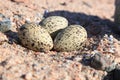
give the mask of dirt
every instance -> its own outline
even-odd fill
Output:
[[[113,76],[111,79],[110,79],[109,75],[106,71],[100,70],[95,69],[89,66],[87,66],[82,63],[83,55],[86,54],[94,54],[96,51],[103,54],[107,57],[110,57],[110,60],[113,60],[116,64],[120,64],[120,36],[113,31],[116,27],[114,23],[115,1],[116,0],[62,0],[4,0],[0,0],[0,16],[4,14],[4,17],[0,17],[0,21],[1,21],[6,18],[10,20],[12,24],[12,30],[4,33],[0,32],[0,80],[103,80],[114,80]],[[32,22],[39,23],[42,19],[52,15],[59,15],[64,17],[68,19],[69,23],[69,25],[73,24],[77,24],[81,25],[86,29],[88,34],[88,38],[86,42],[83,50],[70,52],[57,52],[52,50],[46,53],[42,52],[36,52],[28,49],[22,46],[20,42],[17,34],[17,30],[20,26],[26,22]]]

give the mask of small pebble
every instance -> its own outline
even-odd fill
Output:
[[[7,20],[0,21],[0,31],[2,32],[6,32],[12,29],[12,24],[10,20],[6,19]]]
[[[112,62],[106,57],[102,54],[100,53],[95,53],[91,60],[90,66],[96,69],[100,70],[104,70],[108,72],[109,72],[115,69],[115,66],[116,64]]]
[[[27,73],[25,77],[26,80],[32,80],[32,73]]]

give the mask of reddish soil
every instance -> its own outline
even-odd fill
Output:
[[[4,33],[0,33],[0,80],[103,80],[103,76],[107,76],[107,72],[101,70],[97,70],[88,66],[83,65],[81,62],[83,57],[83,53],[91,54],[97,51],[103,54],[107,57],[110,57],[110,60],[114,60],[118,65],[120,62],[120,51],[120,39],[119,35],[113,32],[111,27],[115,26],[114,23],[114,16],[115,6],[114,4],[115,0],[0,0],[0,16],[3,15],[7,18],[9,18],[12,22],[12,26],[13,26],[11,31]],[[18,38],[17,33],[17,28],[18,28],[27,21],[38,23],[40,22],[43,17],[47,17],[52,15],[59,15],[67,18],[69,22],[69,26],[71,24],[77,24],[81,25],[86,28],[86,29],[88,33],[88,39],[86,42],[85,47],[83,50],[70,52],[63,52],[49,51],[48,53],[38,52],[33,51],[26,48],[21,45]],[[0,18],[0,22],[4,19]]]

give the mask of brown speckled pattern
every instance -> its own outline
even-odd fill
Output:
[[[45,29],[38,25],[33,23],[27,23],[22,26],[21,27],[18,32],[19,37],[23,45],[28,48],[36,51],[47,51],[51,49],[52,49],[53,45],[53,42],[51,37],[47,31]]]
[[[58,33],[58,34],[55,39],[54,42],[54,49],[58,51],[72,51],[81,49],[82,44],[87,38],[87,32],[86,31],[82,26],[78,25],[73,25],[69,26],[62,31],[63,32]]]
[[[41,22],[42,27],[43,27],[50,33],[53,38],[56,36],[60,29],[63,29],[68,26],[68,20],[66,18],[59,16],[51,16],[45,19]]]

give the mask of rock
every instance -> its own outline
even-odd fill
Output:
[[[98,70],[103,70],[109,72],[115,69],[116,64],[114,62],[110,62],[112,61],[104,55],[100,53],[96,53],[96,55],[95,53],[91,60],[90,66]]]
[[[86,39],[87,41],[87,32],[86,31],[82,26],[78,25],[71,25],[69,26],[63,30],[59,33],[58,34],[55,39],[54,42],[54,49],[58,51],[73,51],[77,50],[82,49],[82,45],[85,41]]]
[[[59,16],[51,16],[46,18],[42,21],[41,21],[40,25],[41,23],[42,26],[43,27],[49,32],[53,39],[55,38],[55,37],[58,33],[58,32],[68,26],[68,22],[66,18]]]
[[[109,79],[107,80],[120,80],[120,75],[119,77],[120,71],[120,65],[118,64],[117,64],[115,69],[112,71],[108,73],[108,77]]]
[[[26,47],[33,50],[38,51],[47,51],[51,50],[53,46],[53,42],[51,37],[45,29],[38,25],[33,23],[27,23],[23,25],[22,25],[20,29],[18,31],[18,35],[20,39],[22,44]]]
[[[26,80],[32,80],[32,73],[27,73],[25,77]]]
[[[63,61],[59,60],[57,61],[52,58],[52,57],[47,54],[41,54],[41,53],[37,55],[37,57],[34,56],[34,54],[29,52],[25,56],[25,53],[18,54],[10,53],[9,57],[8,55],[6,55],[0,54],[3,58],[3,56],[7,58],[7,64],[3,67],[4,66],[0,66],[0,73],[3,80],[103,80],[107,73],[104,71],[99,70],[95,70],[95,69],[88,66],[85,66],[78,62],[77,62],[70,60],[65,60]]]
[[[12,25],[10,20],[4,20],[0,21],[0,31],[2,32],[6,32],[12,29]]]

